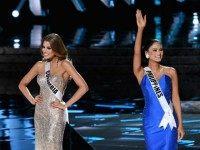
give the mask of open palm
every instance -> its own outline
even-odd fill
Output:
[[[141,11],[142,10],[137,9],[136,12],[136,20],[138,28],[144,28],[146,25],[146,14],[143,18]]]

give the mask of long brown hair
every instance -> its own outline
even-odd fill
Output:
[[[67,59],[68,57],[68,51],[64,44],[62,39],[59,35],[55,33],[52,33],[47,35],[42,39],[42,43],[41,48],[41,50],[43,45],[44,41],[45,41],[49,42],[52,49],[56,54],[56,56],[57,56],[59,60]],[[42,50],[41,51],[41,55],[42,54]]]

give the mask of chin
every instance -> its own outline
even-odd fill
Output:
[[[155,59],[154,61],[158,63],[159,63],[163,60],[161,59]]]
[[[50,59],[52,57],[47,56],[43,56],[44,59]]]

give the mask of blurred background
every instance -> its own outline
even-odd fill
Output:
[[[14,149],[12,150],[34,149],[34,131],[33,122],[34,106],[30,105],[18,90],[18,84],[20,80],[36,61],[41,60],[39,48],[42,37],[52,32],[57,33],[61,36],[69,52],[70,59],[89,85],[90,90],[83,98],[70,108],[71,123],[80,134],[97,149],[103,150],[110,149],[144,149],[144,141],[141,124],[141,115],[144,104],[143,97],[139,86],[132,72],[132,49],[134,45],[137,28],[135,18],[135,12],[137,8],[141,9],[143,13],[147,15],[147,24],[143,39],[144,44],[148,39],[156,38],[162,42],[164,49],[164,58],[162,64],[176,68],[179,78],[179,86],[183,109],[186,129],[187,133],[186,138],[179,143],[181,149],[200,149],[200,143],[199,139],[200,129],[199,130],[200,122],[199,118],[200,108],[200,40],[199,10],[200,6],[199,0],[62,0],[54,1],[32,0],[1,0],[0,3],[0,149]],[[70,80],[64,98],[66,101],[74,93],[77,88],[74,82]],[[38,95],[39,89],[35,79],[29,86],[30,90],[33,95]],[[144,60],[143,65],[147,62]]]

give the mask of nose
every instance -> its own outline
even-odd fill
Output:
[[[156,51],[156,54],[161,55],[162,52],[160,51]]]
[[[42,52],[45,53],[47,52],[47,49],[46,48],[42,48]]]

